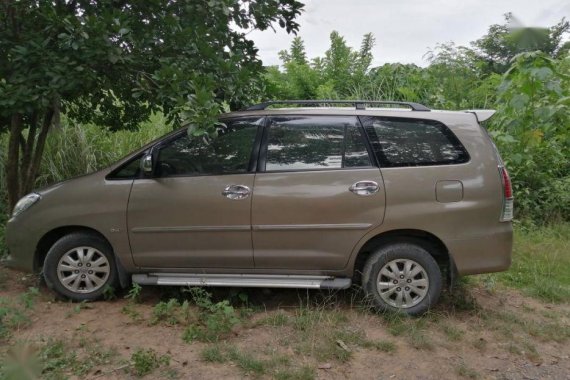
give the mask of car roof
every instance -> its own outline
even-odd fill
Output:
[[[220,116],[220,118],[242,117],[253,116],[297,115],[340,116],[380,116],[437,120],[444,122],[448,120],[473,120],[474,116],[474,111],[452,111],[442,110],[416,111],[405,108],[376,108],[356,109],[353,107],[289,107],[287,108],[269,108],[261,110],[245,110],[226,113]]]

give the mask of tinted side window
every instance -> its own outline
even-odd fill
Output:
[[[186,175],[202,175],[244,173],[248,171],[249,163],[258,126],[262,123],[263,118],[257,118],[240,119],[227,122],[225,127],[218,130],[218,136],[214,138],[188,136],[186,133],[160,149],[157,161],[157,176],[164,177]]]
[[[345,166],[369,166],[370,162],[366,148],[359,133],[356,118],[347,117],[295,116],[289,117],[276,117],[271,119],[267,132],[267,149],[265,170],[269,171],[290,170],[312,170],[341,168]],[[345,134],[350,130],[347,149],[345,145]],[[349,160],[343,159],[347,151],[349,155]],[[356,137],[360,137],[360,142]]]
[[[108,178],[111,179],[132,179],[139,178],[140,170],[140,160],[143,155],[139,155],[132,159],[121,167],[115,170]]]
[[[364,137],[361,132],[361,129],[355,126],[347,126],[346,131],[345,140],[344,167],[367,167],[371,166],[370,158],[364,141]]]
[[[373,117],[362,117],[362,122],[378,160],[383,167],[419,166],[457,164],[469,161],[469,155],[457,138],[445,125],[437,121],[399,118]]]

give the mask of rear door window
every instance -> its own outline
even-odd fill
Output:
[[[441,165],[459,164],[469,161],[469,155],[455,135],[443,124],[437,121],[405,118],[371,117],[361,117],[363,126],[379,162],[382,167],[395,167]]]
[[[368,167],[372,165],[357,119],[353,117],[299,116],[288,116],[270,118],[266,133],[265,171],[290,171],[339,169],[347,167]]]

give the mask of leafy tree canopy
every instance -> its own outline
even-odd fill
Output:
[[[570,23],[563,18],[559,23],[547,28],[529,27],[525,27],[516,19],[512,13],[506,13],[504,24],[495,24],[490,26],[486,35],[473,42],[473,46],[479,53],[481,58],[487,62],[491,71],[500,72],[504,72],[508,69],[509,63],[517,54],[525,52],[537,51],[538,50],[552,57],[557,57],[563,48],[563,38],[570,30]]]
[[[163,110],[172,122],[179,125],[186,120],[199,126],[198,132],[211,132],[215,127],[208,122],[220,111],[222,101],[232,107],[237,107],[258,95],[260,87],[259,74],[262,69],[254,43],[246,38],[247,30],[272,28],[275,23],[288,32],[295,32],[299,26],[295,20],[304,6],[297,0],[150,0],[140,1],[118,0],[28,0],[0,2],[0,130],[10,130],[9,156],[7,171],[8,190],[11,206],[21,194],[31,189],[41,157],[47,131],[61,111],[81,122],[93,122],[116,129],[135,126],[154,111]]]

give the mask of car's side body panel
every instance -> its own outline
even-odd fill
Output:
[[[339,270],[345,267],[348,259],[347,255],[366,232],[381,224],[384,212],[384,188],[379,168],[355,169],[269,173],[258,173],[255,180],[252,210],[252,220],[255,266],[257,268],[320,270]],[[378,192],[365,196],[360,196],[349,191],[350,186],[360,181],[373,181],[379,184]]]
[[[473,114],[468,118],[460,114],[458,116],[450,115],[444,121],[446,125],[460,140],[470,154],[470,161],[464,164],[454,165],[381,168],[386,190],[386,212],[384,223],[378,228],[369,232],[353,250],[349,267],[353,264],[356,256],[362,246],[369,238],[387,231],[410,229],[429,232],[439,238],[447,248],[457,267],[459,274],[471,274],[504,270],[509,267],[512,242],[512,224],[499,222],[502,200],[502,192],[497,159],[492,146],[483,130],[478,126]],[[457,202],[442,202],[437,200],[436,190],[440,181],[458,182],[462,184],[462,199]]]
[[[198,268],[202,267],[221,268],[253,268],[253,254],[251,236],[251,197],[239,200],[232,200],[221,195],[225,187],[232,184],[239,184],[252,189],[255,173],[242,174],[218,176],[177,177],[135,180],[130,196],[128,210],[128,224],[130,241],[134,262],[138,267],[173,268]]]
[[[33,213],[24,213],[8,223],[6,234],[10,251],[15,253],[13,261],[16,266],[27,271],[42,268],[34,268],[36,250],[41,238],[51,231],[59,228],[74,227],[80,227],[92,229],[98,232],[108,240],[121,263],[127,268],[134,269],[127,233],[126,214],[128,198],[133,180],[106,181],[107,169],[98,172],[56,184],[41,191],[42,200],[33,206]]]

